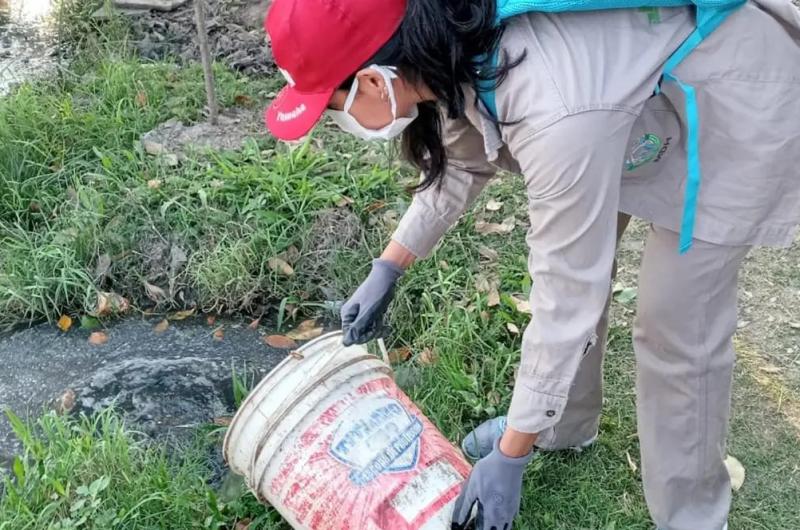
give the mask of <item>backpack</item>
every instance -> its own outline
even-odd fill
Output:
[[[563,12],[634,8],[674,7],[692,5],[696,6],[696,28],[669,58],[665,64],[661,80],[676,83],[684,95],[687,126],[686,148],[687,154],[687,180],[680,234],[679,251],[681,255],[691,249],[701,175],[699,144],[699,115],[695,90],[693,86],[682,82],[673,74],[678,65],[709,35],[730,15],[745,4],[747,0],[651,0],[647,1],[627,0],[498,0],[497,9],[497,20],[498,24],[512,17],[534,11],[554,13]],[[493,116],[497,117],[494,89],[478,87],[478,93],[485,107]],[[654,89],[655,95],[660,92],[660,82]],[[498,60],[496,52],[492,61]]]

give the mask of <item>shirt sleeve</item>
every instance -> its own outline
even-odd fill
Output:
[[[530,249],[528,264],[533,283],[530,299],[532,318],[523,336],[522,359],[509,412],[509,426],[521,432],[538,433],[556,424],[564,411],[568,394],[581,359],[596,339],[595,332],[609,294],[616,239],[616,226],[623,160],[629,134],[636,116],[622,111],[588,111],[566,117],[536,134],[527,133],[524,121],[504,131],[510,150],[521,166],[528,194],[531,226],[526,240]]]
[[[434,186],[415,195],[410,206],[401,219],[392,239],[421,259],[426,258],[448,230],[456,223],[461,216],[472,204],[491,178],[495,175],[496,169],[489,163],[485,154],[483,136],[466,118],[456,120],[445,120],[443,128],[443,141],[448,157],[448,164],[440,187]]]

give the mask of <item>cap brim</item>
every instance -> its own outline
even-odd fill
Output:
[[[286,86],[278,95],[271,105],[265,110],[265,122],[270,132],[279,139],[289,141],[298,140],[307,134],[320,120],[329,103],[335,89],[322,93],[307,94],[299,92],[294,87]]]

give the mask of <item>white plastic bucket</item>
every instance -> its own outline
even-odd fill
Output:
[[[340,332],[336,332],[321,337],[306,344],[267,375],[250,394],[235,415],[224,440],[225,459],[233,471],[245,477],[248,486],[258,499],[272,505],[296,530],[448,530],[454,502],[470,468],[457,449],[448,442],[393,381],[390,368],[362,346],[343,347]]]

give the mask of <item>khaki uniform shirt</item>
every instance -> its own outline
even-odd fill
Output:
[[[450,162],[441,189],[417,193],[392,238],[420,258],[425,258],[471,204],[499,167],[525,176],[531,226],[528,232],[529,269],[536,285],[531,294],[532,320],[523,337],[522,361],[509,415],[510,426],[523,432],[541,432],[560,419],[581,356],[595,340],[594,331],[607,299],[615,246],[617,211],[622,211],[678,232],[682,215],[686,172],[684,103],[679,89],[666,81],[659,96],[653,96],[664,63],[695,27],[692,8],[669,8],[656,11],[624,10],[556,14],[532,13],[512,18],[501,42],[512,58],[524,52],[526,57],[495,91],[498,120],[514,124],[498,127],[478,104],[468,108],[466,118],[445,122],[445,140]],[[720,245],[790,245],[800,222],[800,13],[789,0],[763,0],[749,3],[732,15],[676,69],[678,78],[696,87],[700,117],[702,179],[693,237]]]

